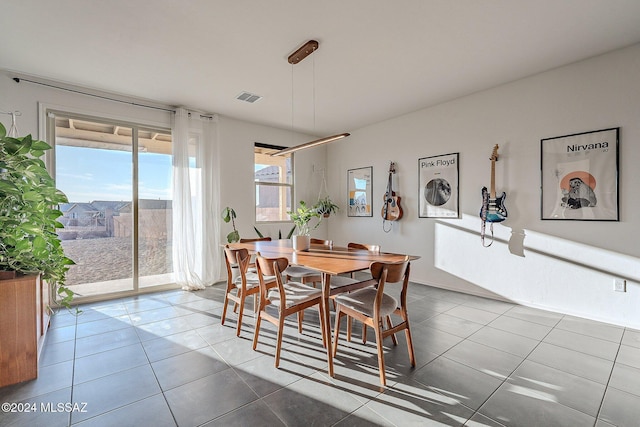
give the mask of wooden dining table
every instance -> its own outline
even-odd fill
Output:
[[[258,241],[230,244],[230,248],[245,248],[251,253],[258,253],[267,258],[283,257],[287,258],[290,264],[302,266],[319,271],[322,276],[322,300],[324,311],[324,331],[327,331],[327,349],[328,373],[332,378],[334,374],[331,340],[331,329],[329,299],[331,290],[331,277],[335,275],[352,273],[368,269],[372,262],[402,262],[407,259],[412,260],[418,259],[418,256],[381,252],[373,252],[365,250],[342,247],[319,245],[312,244],[309,250],[301,251],[293,250],[291,239],[283,239],[268,241]]]

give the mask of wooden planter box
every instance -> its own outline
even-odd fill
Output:
[[[49,323],[49,318],[47,310],[48,298],[48,286],[44,285],[40,279],[39,275],[20,275],[12,279],[0,280],[0,387],[37,378],[39,351],[44,343],[44,339]]]

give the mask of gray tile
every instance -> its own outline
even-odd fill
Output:
[[[565,315],[557,313],[524,306],[516,306],[505,313],[505,316],[516,318],[541,325],[554,327]]]
[[[195,426],[208,422],[257,400],[257,396],[238,376],[233,370],[227,369],[221,372],[201,378],[165,392],[166,399],[179,426]]]
[[[464,338],[445,331],[426,326],[424,323],[416,327],[412,326],[412,334],[414,342],[414,349],[417,355],[424,351],[428,351],[438,354],[442,354],[457,344],[461,342]]]
[[[354,398],[348,390],[336,388],[323,375],[315,374],[310,377],[304,378],[263,398],[263,400],[276,415],[287,425],[307,425],[312,419],[316,425],[331,425],[342,419],[361,406],[361,402]]]
[[[169,306],[170,304],[169,302],[159,297],[140,297],[137,299],[133,299],[124,303],[126,309],[129,314],[136,313],[143,311],[157,309]]]
[[[603,323],[591,320],[571,316],[567,316],[558,323],[557,328],[566,330],[618,343],[620,343],[625,329],[622,327]]]
[[[544,426],[582,427],[594,425],[595,418],[581,412],[535,394],[531,395],[528,391],[509,383],[505,383],[479,410],[480,413],[507,426],[519,427]]]
[[[252,337],[242,337],[234,339],[227,340],[211,345],[215,350],[229,365],[234,366],[241,364],[253,359],[260,357],[261,354],[252,350]]]
[[[272,393],[297,381],[306,376],[312,375],[316,370],[303,364],[297,363],[297,360],[291,361],[285,358],[281,359],[280,368],[275,368],[274,363],[274,358],[269,355],[263,355],[240,365],[234,367],[235,371],[258,396],[263,397]]]
[[[133,327],[128,327],[126,328],[91,336],[76,339],[76,358],[82,357],[138,343],[141,341]]]
[[[74,375],[74,384],[78,384],[129,369],[142,365],[148,364],[148,359],[140,342],[132,345],[103,352],[80,358],[75,358]]]
[[[192,351],[155,362],[152,363],[152,367],[161,386],[165,391],[209,375],[228,369],[230,368],[213,349],[209,347],[205,347],[200,349]]]
[[[619,427],[637,427],[640,419],[640,396],[628,393],[609,387],[606,393],[599,416],[600,420]]]
[[[78,317],[74,314],[65,310],[59,310],[55,312],[50,316],[50,329],[68,326],[75,326],[77,318]]]
[[[165,307],[132,313],[129,316],[131,320],[131,325],[138,326],[143,324],[155,322],[182,316],[189,313],[185,310],[178,307],[169,306]]]
[[[524,358],[538,345],[539,341],[509,332],[498,329],[487,326],[467,338],[471,341],[485,345]]]
[[[609,382],[609,386],[635,395],[640,397],[640,369],[618,363],[615,363]]]
[[[77,324],[77,337],[80,338],[87,337],[93,335],[97,335],[117,330],[131,327],[129,316],[125,315],[126,316],[110,317],[100,320]]]
[[[623,337],[622,344],[633,347],[640,348],[640,331],[631,329],[625,329]]]
[[[487,298],[478,298],[478,299],[464,303],[465,307],[466,306],[472,307],[491,312],[498,314],[503,314],[508,311],[512,309],[516,304],[504,301],[495,300]]]
[[[528,321],[507,316],[501,316],[489,324],[491,327],[527,337],[533,339],[540,341],[551,331],[552,327],[533,323]]]
[[[523,358],[480,344],[467,340],[465,340],[442,355],[445,357],[458,362],[499,379],[506,379],[516,368],[523,360]]]
[[[11,412],[0,411],[0,426],[7,427],[39,426],[56,427],[65,427],[69,425],[70,415],[68,412],[60,411],[46,410],[49,408],[57,409],[57,404],[62,403],[71,402],[71,387],[27,399],[20,402],[9,400],[0,399],[2,402],[19,403],[28,407],[30,411],[19,411]]]
[[[335,427],[370,427],[374,426],[391,427],[396,427],[396,425],[379,414],[366,407],[361,407],[337,423],[332,426]]]
[[[75,341],[71,340],[72,341],[66,341],[55,343],[50,343],[45,341],[45,345],[42,349],[39,361],[39,366],[41,367],[62,362],[73,360],[75,351]]]
[[[464,424],[464,427],[504,427],[504,424],[500,423],[485,416],[479,413],[475,413],[473,417]]]
[[[513,392],[519,392],[534,399],[545,400],[556,402],[592,416],[596,417],[605,392],[605,385],[543,365],[526,360],[510,377],[508,381]]]
[[[464,319],[477,323],[485,325],[496,319],[500,315],[495,313],[488,311],[464,305],[460,305],[455,307],[450,310],[446,311],[445,314],[458,317]]]
[[[613,342],[573,332],[561,329],[554,329],[542,340],[545,342],[602,358],[613,361],[616,357],[618,351],[619,345]]]
[[[75,385],[73,391],[73,402],[79,404],[86,403],[86,412],[72,412],[72,423],[76,423],[105,413],[160,393],[160,388],[150,366],[144,365],[129,370],[123,371],[91,381]]]
[[[46,342],[49,344],[55,343],[72,340],[76,339],[76,325],[72,323],[72,325],[53,328],[49,329],[46,335]]]
[[[441,356],[416,372],[413,376],[413,380],[424,385],[430,390],[439,393],[456,400],[468,407],[474,409],[478,409],[491,394],[502,384],[502,380],[469,367],[444,357]]]
[[[152,340],[144,341],[142,344],[150,362],[153,362],[208,346],[207,342],[195,331],[187,331],[182,333],[170,335]]]
[[[527,359],[549,366],[565,372],[595,381],[601,384],[606,384],[608,380],[613,366],[613,362],[608,360],[589,355],[561,347],[545,343],[541,343],[532,353]]]
[[[116,303],[112,304],[104,303],[103,304],[83,305],[79,307],[83,312],[77,316],[77,320],[78,324],[83,323],[107,319],[107,318],[124,316],[128,314],[125,307],[122,303]]]
[[[192,329],[191,327],[184,317],[178,317],[176,318],[168,319],[136,326],[136,330],[141,341],[145,341],[178,333],[185,332]]]
[[[443,313],[429,319],[421,323],[424,325],[447,332],[460,337],[465,338],[482,328],[483,324],[481,324]]]
[[[73,361],[67,361],[56,364],[40,367],[38,370],[38,377],[33,380],[0,388],[0,402],[16,402],[55,391],[68,388],[72,386],[73,370]]]
[[[623,345],[621,345],[619,351],[618,355],[616,359],[616,363],[619,363],[640,369],[640,348]]]
[[[175,427],[176,424],[162,393],[146,398],[95,417],[86,420],[74,425],[75,426],[81,427],[143,426],[166,427]]]
[[[285,425],[262,401],[258,400],[233,411],[210,422],[203,425],[203,427],[236,427],[255,426],[284,427]]]
[[[385,419],[390,420],[397,426],[440,426],[444,425],[461,426],[473,415],[474,411],[461,404],[459,400],[430,390],[418,383],[398,383],[364,406],[379,414],[383,415]]]

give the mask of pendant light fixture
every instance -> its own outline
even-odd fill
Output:
[[[272,156],[280,156],[295,152],[304,149],[321,145],[341,139],[349,136],[349,133],[341,133],[305,143],[273,153]],[[288,62],[293,65],[297,64],[303,60],[318,49],[319,43],[315,40],[309,40],[288,57]],[[314,125],[315,123],[315,67],[314,70],[314,98],[313,102],[314,114]],[[293,122],[293,107],[292,109],[292,124]],[[293,93],[292,95],[292,106],[293,104]],[[292,126],[292,132],[293,130],[293,124]]]

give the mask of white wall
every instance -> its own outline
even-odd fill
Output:
[[[351,168],[373,166],[374,218],[352,218],[343,212],[329,224],[329,236],[339,243],[351,241],[382,244],[383,250],[415,254],[421,257],[412,267],[412,281],[515,301],[523,304],[634,327],[640,327],[640,248],[637,242],[640,232],[640,199],[636,186],[640,181],[640,121],[640,44],[598,57],[550,71],[353,131],[350,139],[328,146],[328,174],[333,197],[346,204],[346,173]],[[602,129],[620,126],[620,222],[540,221],[540,139]],[[418,158],[443,154],[460,152],[460,203],[461,219],[445,220],[418,218]],[[496,164],[496,184],[498,191],[506,191],[509,218],[494,228],[500,240],[488,248],[481,247],[479,211],[481,204],[481,188],[490,184],[490,154],[495,143],[500,145],[499,160]],[[388,233],[383,232],[380,211],[386,186],[389,161],[397,162],[397,186],[405,216]],[[628,279],[626,293],[613,292],[613,277]]]

